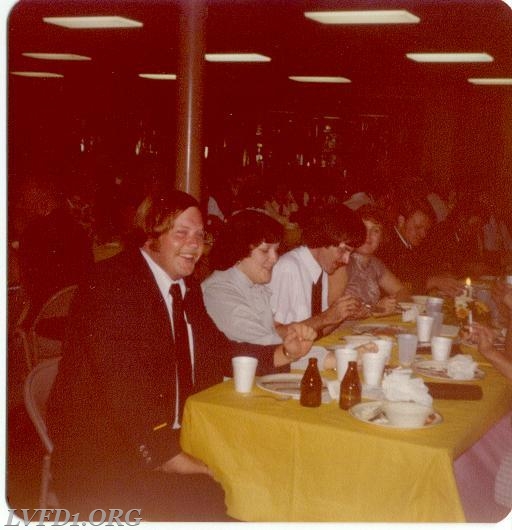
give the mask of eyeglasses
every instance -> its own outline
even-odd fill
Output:
[[[354,252],[355,249],[346,243],[343,242],[339,244],[337,248],[342,252],[340,253],[350,253]]]

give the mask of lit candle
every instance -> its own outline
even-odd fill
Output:
[[[471,279],[468,277],[465,282],[466,288],[465,286],[466,295],[468,298],[472,298],[472,292]]]
[[[473,317],[472,316],[472,310],[470,310],[468,316],[468,321],[469,331],[472,332]]]

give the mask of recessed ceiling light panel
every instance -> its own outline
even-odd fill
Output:
[[[13,75],[25,77],[44,78],[62,78],[65,77],[61,74],[54,73],[48,72],[26,71],[12,71],[11,74]]]
[[[153,73],[141,73],[140,72],[139,77],[148,79],[159,80],[176,80],[177,77],[176,74]]]
[[[210,62],[270,62],[271,58],[260,54],[254,53],[216,53],[212,54],[205,54],[205,59]]]
[[[91,59],[90,57],[69,53],[41,53],[25,52],[21,55],[28,57],[37,59],[50,60],[76,61],[90,61]]]
[[[494,60],[492,56],[486,53],[446,53],[406,53],[407,58],[416,62],[453,63],[490,62]]]
[[[141,22],[123,17],[115,16],[86,16],[84,17],[44,17],[43,21],[47,23],[56,25],[72,29],[101,28],[127,28],[140,27],[144,26]]]
[[[368,10],[358,11],[347,10],[343,11],[322,11],[304,12],[305,17],[324,24],[399,24],[416,23],[420,22],[420,18],[405,10]]]
[[[468,81],[469,82],[476,85],[512,85],[512,78],[469,78]]]
[[[351,83],[350,79],[344,77],[326,76],[289,76],[289,79],[297,82],[316,83]]]

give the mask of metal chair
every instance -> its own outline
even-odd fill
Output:
[[[53,444],[48,434],[45,420],[46,412],[46,406],[54,380],[57,374],[60,357],[56,357],[42,361],[36,366],[32,370],[27,377],[24,384],[24,400],[26,409],[31,420],[43,444],[46,451],[42,460],[41,482],[40,486],[39,507],[43,509],[49,507],[58,508],[58,501],[55,494],[51,489],[51,472],[50,468],[51,460],[51,455],[53,451]]]
[[[62,352],[62,340],[45,336],[39,333],[38,328],[43,322],[52,320],[57,321],[67,316],[74,295],[77,288],[76,284],[62,289],[50,297],[44,304],[32,323],[28,332],[27,338],[32,360],[32,366],[36,366],[40,361],[48,358],[59,357]]]
[[[8,330],[9,344],[9,350],[12,348],[16,349],[20,347],[24,354],[28,372],[33,368],[32,350],[29,343],[28,334],[25,330],[25,320],[29,314],[30,306],[30,301],[24,290],[20,285],[15,288],[9,288],[8,297],[8,306],[9,310],[8,315],[9,326]]]

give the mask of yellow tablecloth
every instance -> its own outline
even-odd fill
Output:
[[[483,387],[484,399],[476,401],[434,400],[434,407],[443,417],[443,423],[430,428],[415,430],[400,430],[366,424],[355,419],[332,402],[315,409],[304,408],[295,400],[283,401],[245,396],[235,393],[232,382],[227,381],[189,398],[186,405],[182,430],[182,449],[207,463],[225,490],[229,516],[246,521],[301,521],[460,522],[465,520],[453,472],[453,460],[470,447],[512,407],[512,385],[493,368],[484,364],[485,378],[477,383]],[[253,394],[266,394],[263,390],[255,388]]]

